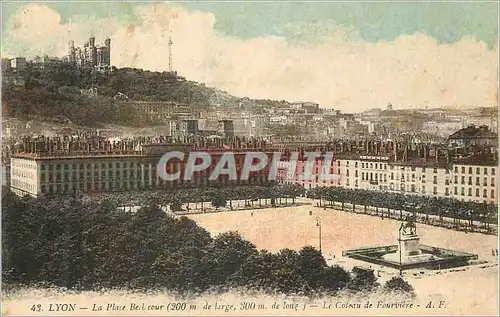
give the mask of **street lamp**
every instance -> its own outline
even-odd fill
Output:
[[[319,233],[319,251],[322,252],[322,240],[321,225],[321,221],[318,216],[317,218],[316,216],[316,226],[318,227]]]
[[[401,226],[399,230],[399,237],[398,241],[399,245],[399,260],[400,264],[399,269],[400,276],[402,277],[403,273],[402,275],[402,251],[401,247],[402,235],[401,233],[403,229],[403,226]]]

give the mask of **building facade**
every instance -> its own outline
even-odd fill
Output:
[[[108,38],[105,39],[103,46],[95,46],[95,37],[90,37],[88,41],[84,45],[82,48],[74,46],[74,42],[70,40],[68,47],[68,55],[64,59],[71,64],[79,67],[84,68],[88,67],[97,69],[99,71],[109,71],[111,66],[111,40]]]
[[[498,166],[493,164],[444,164],[421,161],[405,162],[390,162],[389,157],[373,157],[363,156],[346,158],[336,160],[336,169],[339,174],[340,187],[353,188],[386,192],[394,192],[435,197],[442,197],[453,198],[464,201],[472,201],[480,203],[491,203],[498,204]]]
[[[184,161],[170,159],[165,168],[168,173],[180,172],[179,179],[172,181],[166,181],[160,178],[157,172],[157,165],[163,152],[139,153],[80,155],[59,155],[41,156],[34,153],[14,154],[11,158],[11,191],[20,196],[30,195],[36,197],[48,195],[79,195],[97,193],[136,191],[143,190],[172,189],[182,187],[202,187],[216,184],[223,187],[254,184],[259,185],[264,185],[268,183],[268,167],[257,172],[251,172],[248,180],[240,180],[241,173],[245,157],[245,152],[235,153],[235,160],[238,179],[232,180],[226,175],[221,175],[213,180],[209,179],[223,152],[212,150],[207,150],[211,156],[211,164],[206,170],[194,173],[191,180],[184,180],[184,172],[187,160],[187,154]]]

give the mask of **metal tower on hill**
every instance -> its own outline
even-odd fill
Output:
[[[172,47],[173,41],[172,43],[172,38],[171,33],[173,32],[170,30],[168,46],[169,48],[169,71],[171,74],[173,66],[172,63]]]

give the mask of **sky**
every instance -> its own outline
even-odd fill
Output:
[[[495,1],[487,2],[242,2],[80,2],[55,1],[51,2],[2,2],[2,57],[24,56],[30,58],[39,55],[62,56],[66,54],[68,40],[81,47],[89,36],[94,36],[100,46],[108,36],[111,40],[111,63],[117,67],[134,67],[157,71],[168,71],[168,36],[173,36],[173,68],[182,76],[223,90],[240,97],[265,98],[282,100],[319,102],[322,107],[353,112],[384,107],[389,103],[399,108],[498,106],[498,5]]]

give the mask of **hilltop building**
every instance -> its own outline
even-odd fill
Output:
[[[88,41],[84,45],[82,48],[78,47],[75,47],[74,42],[70,40],[68,47],[68,55],[64,57],[64,60],[80,68],[93,68],[97,70],[102,72],[109,71],[111,66],[110,60],[111,42],[110,38],[106,38],[104,42],[104,46],[95,46],[95,37],[90,37]]]

